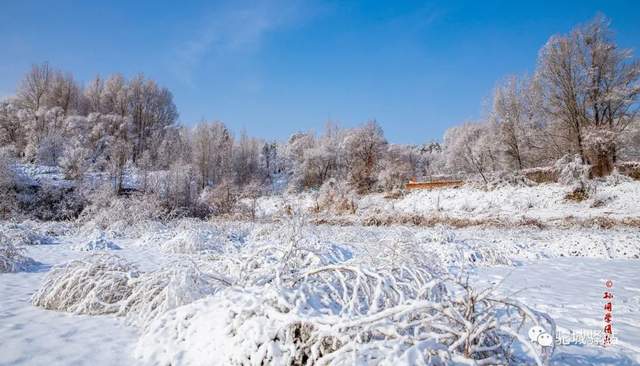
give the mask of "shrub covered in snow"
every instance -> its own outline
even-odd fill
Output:
[[[167,269],[143,274],[130,282],[133,290],[130,296],[123,302],[118,315],[128,315],[133,322],[139,325],[145,325],[165,312],[174,308],[191,303],[205,296],[213,294],[222,287],[229,286],[231,282],[222,275],[203,272],[193,262],[173,263]]]
[[[50,244],[54,241],[49,235],[44,234],[39,230],[31,225],[27,222],[23,223],[16,223],[6,222],[4,223],[0,223],[0,230],[5,236],[8,241],[17,246],[26,245],[39,245]]]
[[[216,241],[216,233],[211,231],[203,231],[196,229],[184,229],[176,232],[174,237],[161,243],[160,247],[164,250],[171,253],[195,253],[215,250],[217,245],[219,251],[222,243]]]
[[[130,296],[133,290],[130,280],[138,275],[136,268],[120,257],[105,253],[95,253],[81,260],[76,260],[54,267],[47,275],[41,287],[32,297],[32,303],[45,309],[66,311],[78,314],[105,314],[118,312],[123,301]]]
[[[512,364],[531,363],[542,365],[544,360],[538,349],[522,335],[525,325],[542,324],[554,334],[555,326],[549,318],[521,304],[498,296],[490,289],[477,290],[463,282],[452,282],[445,286],[441,281],[409,281],[412,272],[378,272],[370,268],[325,267],[314,270],[284,287],[266,287],[259,289],[228,288],[216,295],[173,310],[151,323],[137,344],[136,355],[145,362],[156,364],[225,365],[264,364],[291,365],[315,364],[322,365],[342,365],[365,364],[369,365],[418,364],[438,365],[458,362],[466,364]],[[521,349],[525,352],[513,353],[513,349]],[[407,278],[398,282],[405,274]]]
[[[94,237],[94,238],[88,241],[82,241],[77,243],[72,246],[72,249],[80,251],[96,251],[113,250],[117,250],[122,249],[112,241],[106,238],[104,232],[98,232]]]
[[[576,155],[574,156],[566,155],[554,163],[554,167],[558,173],[558,183],[566,185],[584,184],[589,179],[591,167],[582,163],[580,156]]]
[[[54,267],[49,273],[38,291],[32,298],[33,304],[47,309],[94,315],[112,313],[122,316],[129,316],[133,323],[143,326],[166,311],[182,305],[188,304],[207,295],[213,294],[222,287],[231,285],[230,279],[211,270],[203,273],[193,262],[173,262],[166,270],[144,273],[139,272],[135,267],[119,257],[108,253],[94,253],[84,259],[76,260]]]
[[[359,197],[352,187],[344,182],[338,181],[334,179],[329,179],[322,185],[316,195],[316,205],[315,209],[318,211],[323,210],[339,213],[356,213]]]
[[[0,147],[0,218],[9,217],[17,211],[18,205],[15,189],[16,179],[15,172],[13,168],[14,160],[14,154],[11,148],[4,146]]]
[[[145,322],[151,320],[137,346],[136,353],[142,361],[153,364],[234,365],[257,364],[296,365],[311,364],[389,364],[406,363],[447,364],[453,362],[491,364],[531,362],[539,364],[543,362],[538,349],[521,335],[524,325],[544,323],[553,333],[555,325],[545,317],[521,304],[499,296],[491,289],[476,290],[465,281],[449,278],[450,265],[509,262],[502,253],[481,250],[474,243],[460,240],[447,228],[440,227],[421,237],[411,232],[394,233],[387,239],[379,238],[367,256],[367,244],[353,245],[360,255],[355,257],[349,248],[324,239],[305,226],[302,218],[297,216],[283,226],[254,230],[249,237],[250,245],[240,247],[238,252],[208,255],[207,263],[225,276],[217,275],[213,285],[189,269],[188,281],[175,281],[189,295],[181,296],[183,306],[169,310],[167,295],[158,295],[162,305],[142,305],[146,310],[132,312],[148,315]],[[149,290],[140,287],[145,299],[156,299],[151,295],[158,289],[170,288],[167,273],[148,278]],[[406,243],[397,239],[410,235]],[[207,297],[207,290],[216,293]],[[514,353],[513,348],[525,351]]]
[[[113,195],[108,186],[102,189],[97,191],[91,196],[92,204],[83,211],[78,220],[81,225],[79,229],[80,232],[91,233],[96,228],[106,231],[111,236],[130,235],[139,236],[146,231],[145,225],[150,221],[154,221],[163,220],[166,216],[166,211],[163,209],[158,201],[149,196],[118,197]]]
[[[37,263],[31,258],[24,255],[25,250],[24,247],[15,245],[10,239],[1,232],[0,233],[0,273],[25,271],[28,270]]]

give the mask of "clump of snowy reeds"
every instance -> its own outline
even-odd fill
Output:
[[[215,232],[210,230],[199,230],[196,228],[185,228],[178,231],[171,239],[164,241],[160,244],[161,249],[169,253],[192,254],[211,251],[220,251],[223,244],[217,236]]]
[[[33,266],[38,263],[31,258],[26,256],[24,247],[19,245],[14,245],[12,241],[0,231],[0,273],[27,271]]]
[[[132,294],[133,290],[130,280],[139,275],[137,269],[119,256],[106,253],[95,253],[81,260],[75,260],[55,267],[49,272],[40,288],[32,297],[32,303],[45,309],[66,311],[78,314],[105,314],[118,312],[122,303]]]
[[[120,257],[107,253],[94,253],[82,260],[76,260],[54,267],[49,273],[38,291],[32,298],[32,304],[48,309],[91,315],[112,313],[121,316],[128,316],[132,323],[143,326],[166,311],[192,302],[205,296],[213,294],[221,288],[231,285],[231,280],[210,270],[202,271],[193,262],[172,263],[165,269],[144,273],[138,272],[136,268]]]
[[[385,252],[378,252],[380,258],[358,260],[342,255],[325,255],[332,247],[308,234],[301,220],[295,220],[285,228],[278,229],[281,241],[264,240],[262,244],[245,248],[236,256],[216,257],[215,265],[233,278],[232,285],[193,303],[167,312],[153,320],[146,328],[136,350],[137,356],[146,362],[163,364],[184,363],[196,365],[221,364],[230,365],[263,364],[291,365],[414,364],[438,365],[459,362],[467,364],[518,364],[524,362],[543,364],[543,353],[521,335],[524,326],[544,323],[553,335],[556,326],[547,317],[515,301],[496,295],[492,288],[479,290],[463,281],[453,279],[443,280],[444,271],[433,271],[429,261],[400,257],[389,261]],[[454,245],[458,242],[452,236],[439,234],[428,241],[434,245]],[[414,250],[410,255],[419,256]]]
[[[74,228],[74,223],[69,221],[39,221],[31,219],[27,219],[18,224],[17,225],[30,230],[36,235],[31,236],[36,240],[32,241],[34,245],[45,244],[50,244],[55,238],[70,234]]]
[[[221,288],[231,285],[230,280],[218,274],[203,272],[192,262],[168,264],[168,269],[145,273],[131,280],[130,284],[133,290],[122,304],[118,313],[120,315],[128,315],[133,323],[143,326],[168,310],[191,303],[203,297],[213,294]]]
[[[308,270],[295,280],[283,285],[296,290],[290,293],[282,293],[307,299],[315,299],[310,305],[317,314],[328,310],[327,315],[334,315],[350,317],[376,312],[401,304],[408,300],[425,299],[441,299],[445,290],[429,271],[415,266],[403,266],[392,268],[376,268],[345,264],[336,264]],[[298,302],[290,298],[290,303]]]

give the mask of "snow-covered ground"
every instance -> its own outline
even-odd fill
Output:
[[[558,327],[558,339],[565,343],[557,348],[552,359],[552,364],[565,365],[640,365],[640,287],[638,281],[640,277],[640,263],[635,260],[609,260],[573,257],[549,259],[531,262],[515,267],[499,266],[478,270],[476,276],[484,281],[501,282],[501,291],[537,309],[545,312],[554,318]],[[604,347],[602,343],[604,308],[605,301],[602,296],[606,290],[614,294],[612,322],[616,338],[615,344]],[[606,280],[610,280],[614,283],[611,289],[606,288]]]
[[[47,310],[31,305],[31,297],[40,286],[50,266],[80,256],[80,252],[69,250],[68,244],[48,245],[30,246],[27,254],[43,264],[30,272],[8,273],[0,274],[0,365],[133,365],[136,361],[130,356],[137,336],[135,328],[127,326],[123,320],[115,317],[96,317],[84,315],[75,315]]]
[[[418,262],[440,276],[464,271],[470,274],[472,283],[481,288],[498,282],[497,293],[520,301],[535,310],[546,313],[556,321],[558,335],[571,344],[557,345],[550,364],[567,365],[607,364],[614,365],[640,365],[640,284],[640,230],[632,228],[523,228],[511,229],[484,227],[453,229],[442,226],[431,228],[408,227],[314,226],[291,222],[283,224],[263,223],[204,222],[197,220],[180,220],[167,223],[140,223],[126,232],[116,229],[87,231],[85,227],[59,229],[55,226],[30,222],[21,226],[3,224],[3,231],[18,241],[31,241],[24,254],[40,263],[28,271],[0,274],[0,365],[64,365],[75,364],[112,365],[156,365],[229,364],[231,359],[241,365],[249,341],[265,337],[278,337],[278,322],[273,317],[270,323],[256,322],[262,315],[238,329],[255,337],[238,339],[224,322],[228,321],[224,306],[259,309],[263,304],[255,299],[270,299],[260,291],[270,286],[262,281],[280,270],[269,245],[287,244],[295,237],[320,251],[311,267],[324,263],[354,266],[402,266]],[[52,266],[99,253],[115,253],[144,273],[155,274],[191,262],[207,273],[226,274],[226,281],[248,286],[246,291],[231,290],[184,294],[174,292],[185,286],[183,277],[170,276],[166,298],[161,304],[162,311],[151,316],[81,315],[45,309],[32,305],[32,297],[41,287]],[[602,330],[605,283],[608,279],[613,282],[614,303],[613,320],[616,343],[606,348],[596,342],[581,344],[575,335]],[[287,348],[277,341],[265,352],[273,364],[279,364]],[[390,363],[420,364],[406,353]],[[143,284],[155,283],[157,277],[139,277]],[[341,314],[342,319],[358,319],[356,315]],[[262,248],[264,255],[256,256],[253,248]],[[358,359],[362,365],[374,361]]]
[[[568,200],[564,197],[573,189],[569,186],[558,184],[543,184],[529,187],[525,186],[518,187],[506,185],[490,190],[486,190],[468,186],[435,190],[420,190],[412,191],[400,198],[385,198],[385,194],[373,194],[365,196],[358,201],[354,220],[376,215],[391,217],[401,215],[419,215],[427,217],[443,217],[475,220],[479,222],[484,220],[495,219],[508,223],[528,219],[536,219],[551,226],[563,226],[567,221],[584,220],[603,217],[620,220],[631,218],[636,219],[640,217],[640,204],[636,201],[640,194],[640,184],[633,181],[600,183],[593,186],[590,197],[580,202]],[[306,210],[313,209],[317,200],[317,194],[299,194],[297,195],[280,195],[259,198],[257,205],[257,215],[263,217],[280,216],[287,206]]]

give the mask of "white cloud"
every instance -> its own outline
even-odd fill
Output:
[[[195,31],[190,39],[186,40],[175,48],[175,60],[174,71],[181,80],[187,83],[192,83],[193,75],[205,57],[212,55],[219,57],[257,50],[268,33],[285,28],[306,19],[312,12],[313,8],[310,3],[288,0],[269,0],[252,4],[245,2],[231,2],[218,7],[208,14],[205,19],[205,24]]]

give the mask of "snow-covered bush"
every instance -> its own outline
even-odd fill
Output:
[[[606,176],[613,172],[616,152],[616,143],[617,135],[613,130],[598,128],[588,130],[585,134],[585,152],[592,165],[591,171],[593,176],[600,177]]]
[[[488,245],[484,242],[478,242],[467,240],[457,239],[451,229],[442,225],[426,231],[407,228],[384,229],[382,237],[370,238],[377,245],[372,245],[370,250],[366,245],[363,249],[374,263],[386,263],[393,266],[408,264],[428,268],[431,273],[446,274],[453,268],[459,269],[497,265],[508,265],[512,262],[504,248]]]
[[[171,263],[167,269],[143,274],[130,282],[133,290],[130,296],[123,302],[118,314],[127,315],[134,323],[143,326],[167,311],[183,305],[189,304],[201,298],[214,293],[222,287],[230,286],[231,282],[222,275],[203,272],[192,262]]]
[[[229,237],[223,228],[201,220],[195,219],[180,219],[172,230],[172,235],[169,239],[160,241],[160,248],[170,253],[194,254],[207,252],[208,253],[214,252],[219,253],[223,252],[225,248],[233,246]]]
[[[91,240],[87,241],[82,241],[77,243],[72,246],[72,249],[80,251],[96,251],[113,250],[117,250],[122,249],[112,241],[106,238],[104,232],[98,232]]]
[[[615,186],[623,183],[632,182],[633,180],[634,179],[626,175],[621,174],[619,170],[616,167],[612,172],[612,173],[606,176],[604,181],[607,185],[611,186]]]
[[[219,293],[171,311],[152,322],[138,342],[135,355],[142,361],[155,364],[228,365],[263,364],[290,365],[314,364],[321,365],[343,365],[362,364],[372,365],[411,364],[441,365],[457,362],[461,364],[543,364],[544,360],[535,345],[530,343],[522,333],[526,325],[542,325],[555,335],[555,326],[549,318],[515,301],[498,296],[492,289],[475,289],[466,282],[454,281],[445,284],[439,281],[413,281],[411,272],[386,273],[366,268],[327,267],[315,269],[284,287],[272,287],[244,289],[233,287]],[[396,275],[407,274],[407,279],[398,283]]]
[[[44,165],[53,166],[57,165],[58,161],[63,154],[64,150],[64,146],[65,142],[63,136],[58,132],[52,132],[44,137],[37,145],[36,155],[36,159],[38,163]]]
[[[0,226],[0,232],[4,234],[7,240],[15,246],[30,245],[40,245],[51,244],[54,240],[49,236],[43,233],[26,223],[2,223]]]
[[[122,303],[132,294],[133,290],[130,280],[139,275],[136,268],[120,257],[105,253],[95,253],[81,260],[75,260],[55,267],[49,272],[40,288],[32,297],[32,303],[45,309],[65,311],[80,314],[100,314],[115,313],[119,311]]]
[[[0,232],[0,273],[25,271],[28,270],[33,266],[37,264],[33,259],[24,255],[25,250],[23,246],[14,245],[10,239]]]
[[[212,213],[215,215],[223,215],[232,213],[235,208],[238,201],[239,195],[237,187],[231,182],[226,180],[212,188],[207,186],[201,193],[198,199],[199,206],[205,207],[208,213]]]
[[[84,208],[86,204],[85,198],[79,191],[72,187],[54,182],[47,182],[41,184],[34,189],[33,187],[21,187],[21,192],[17,197],[21,211],[33,218],[46,221],[58,221],[69,220],[77,218]]]
[[[10,217],[13,213],[17,211],[17,207],[18,203],[16,197],[16,193],[14,189],[15,185],[15,172],[13,168],[14,160],[14,154],[9,147],[0,147],[0,218],[6,217]]]
[[[171,253],[183,253],[192,254],[209,251],[220,251],[224,243],[218,240],[217,233],[210,231],[202,231],[194,229],[179,230],[174,237],[166,241],[161,243],[160,247],[164,250]]]
[[[357,209],[359,199],[357,194],[346,182],[338,181],[332,178],[323,183],[318,192],[316,200],[316,211],[325,210],[338,213],[354,213]]]
[[[488,189],[498,189],[504,187],[528,187],[533,186],[536,184],[526,176],[517,171],[515,172],[500,172],[493,175],[487,184]]]
[[[83,146],[79,145],[68,146],[64,151],[59,163],[63,171],[66,178],[72,180],[78,180],[82,179],[87,169],[88,164],[87,160],[90,154],[89,150]]]
[[[582,163],[580,156],[578,155],[573,156],[569,155],[565,155],[554,164],[554,168],[558,173],[558,183],[566,185],[586,184],[589,178],[591,167]]]
[[[111,236],[117,236],[131,234],[137,236],[146,231],[146,226],[149,221],[162,221],[166,216],[166,212],[154,197],[145,195],[128,197],[124,197],[114,196],[108,187],[104,187],[98,190],[90,197],[91,203],[82,213],[78,220],[81,225],[79,232],[91,233],[97,228],[105,231]]]

